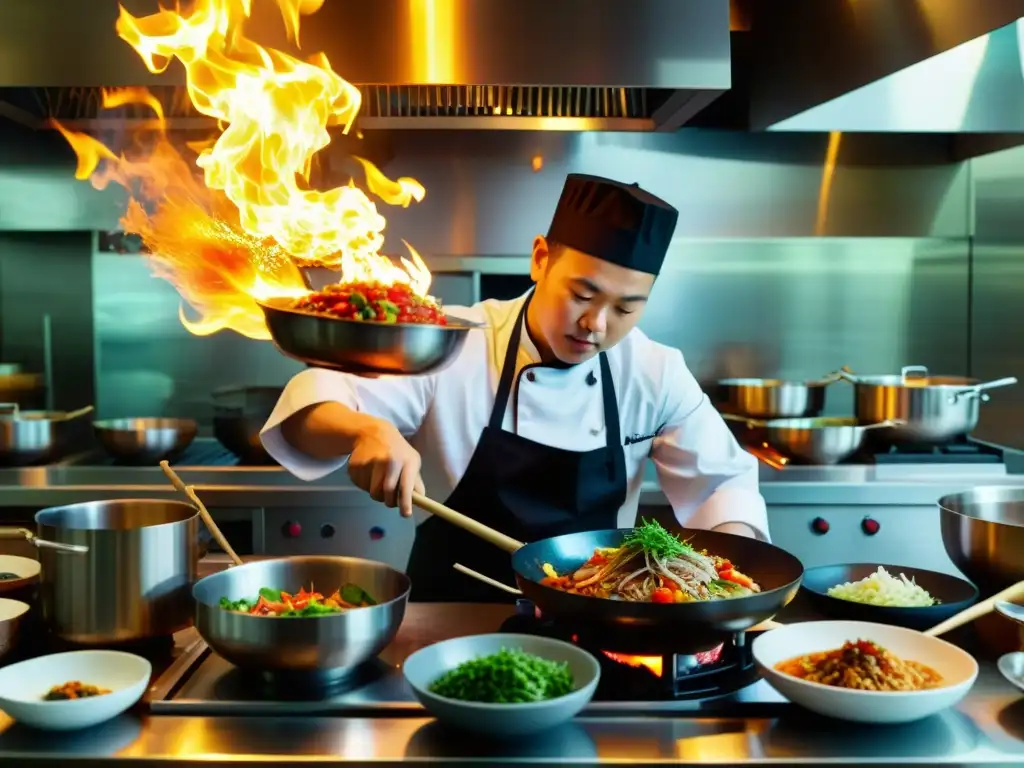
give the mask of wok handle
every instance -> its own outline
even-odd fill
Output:
[[[1024,580],[964,610],[939,624],[924,632],[925,635],[938,636],[957,628],[992,612],[996,603],[1001,601],[1012,602],[1024,598]]]
[[[412,502],[418,507],[464,530],[509,553],[513,553],[524,546],[523,542],[511,538],[475,520],[421,494],[413,492]]]

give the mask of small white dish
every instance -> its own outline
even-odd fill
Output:
[[[420,649],[408,657],[403,666],[404,675],[418,700],[439,722],[465,730],[500,738],[509,738],[542,732],[571,720],[591,701],[600,679],[600,664],[591,654],[575,645],[554,639],[529,635],[496,633],[454,638]],[[467,661],[496,653],[504,648],[520,650],[551,661],[566,663],[573,676],[575,690],[561,697],[537,702],[506,704],[471,702],[442,697],[430,692],[430,687],[440,676]]]
[[[1006,680],[1024,692],[1024,652],[1012,652],[1004,655],[999,658],[997,666],[1000,672]]]
[[[152,669],[150,662],[139,656],[118,651],[88,650],[47,655],[8,666],[0,670],[0,709],[19,723],[40,729],[67,731],[90,727],[112,719],[138,702],[149,685]],[[109,689],[110,693],[74,700],[47,701],[43,698],[53,687],[74,681]]]
[[[762,677],[781,694],[795,704],[822,715],[854,722],[892,724],[912,722],[930,716],[957,704],[966,696],[978,675],[978,664],[970,654],[945,641],[916,631],[895,626],[853,621],[821,621],[787,625],[759,636],[752,645],[752,654]],[[870,691],[846,689],[802,680],[776,670],[775,665],[802,655],[839,648],[846,642],[859,639],[875,642],[902,659],[928,665],[942,676],[944,683],[940,687],[918,691]]]

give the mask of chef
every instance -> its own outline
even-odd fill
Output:
[[[634,525],[646,461],[653,460],[662,490],[682,526],[768,539],[766,508],[758,489],[757,460],[741,448],[699,387],[679,350],[654,342],[637,328],[672,239],[679,211],[637,186],[594,176],[572,174],[567,179],[547,234],[533,241],[530,293],[510,301],[488,300],[467,308],[447,308],[450,314],[487,325],[472,332],[451,365],[431,375],[369,379],[311,367],[292,378],[261,434],[266,451],[297,477],[311,482],[347,466],[352,481],[375,499],[416,517],[417,531],[408,569],[415,601],[495,601],[509,596],[452,569],[456,561],[509,585],[514,583],[508,555],[445,521],[413,509],[411,495],[416,489],[518,540],[531,541],[568,533]]]

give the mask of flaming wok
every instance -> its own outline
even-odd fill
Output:
[[[260,303],[273,342],[283,354],[312,366],[359,374],[419,375],[439,370],[453,360],[465,343],[469,331],[483,326],[449,316],[447,325],[367,322],[343,319],[293,308],[291,299],[274,299]]]

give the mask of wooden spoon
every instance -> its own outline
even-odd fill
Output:
[[[994,610],[997,602],[1014,602],[1024,597],[1024,580],[1005,589],[989,598],[966,609],[924,632],[924,634],[931,636],[939,636],[988,614]]]
[[[195,493],[193,488],[186,485],[170,466],[167,460],[160,461],[160,467],[176,489],[185,495],[197,509],[202,519],[214,538],[235,565],[242,565],[243,561],[235,552],[222,533],[205,506]]]

